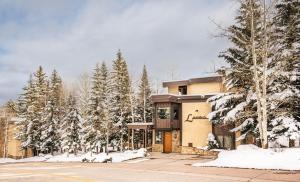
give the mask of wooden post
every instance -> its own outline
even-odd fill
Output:
[[[132,139],[131,137],[132,145],[132,150],[134,150],[134,129],[132,129]]]
[[[130,150],[130,129],[128,129],[128,150]]]
[[[145,129],[144,132],[144,148],[147,148],[147,129]]]

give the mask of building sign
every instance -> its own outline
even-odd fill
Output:
[[[193,120],[200,119],[209,119],[207,117],[200,114],[199,110],[194,110],[196,111],[192,114],[188,114],[187,119],[184,121],[189,122],[193,122]]]

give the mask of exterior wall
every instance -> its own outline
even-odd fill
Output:
[[[204,156],[213,156],[217,157],[219,153],[218,151],[210,151],[206,150],[198,149],[195,147],[182,147],[181,152],[183,154],[194,154]]]
[[[215,82],[211,83],[197,83],[189,85],[188,85],[187,89],[187,93],[188,95],[203,94],[218,93],[222,91],[222,83],[218,82]]]
[[[191,122],[185,121],[189,114],[193,114],[198,109],[202,116],[206,117],[211,110],[209,103],[203,102],[192,102],[190,103],[182,103],[182,146],[187,147],[189,143],[193,143],[193,147],[203,147],[207,145],[207,138],[208,134],[212,132],[212,125],[209,121],[208,119],[195,119]]]
[[[220,82],[211,82],[209,83],[194,83],[190,85],[187,85],[187,95],[204,94],[217,93],[222,92],[224,91],[223,84]],[[178,90],[178,86],[169,86],[168,88],[168,92],[169,94],[173,94],[177,95],[179,94]]]
[[[168,92],[169,94],[173,94],[178,95],[179,94],[178,90],[178,86],[170,86],[172,87],[168,87]]]
[[[8,140],[6,149],[7,151],[6,153],[7,157],[17,159],[24,157],[32,157],[33,155],[33,154],[32,150],[28,149],[26,155],[25,151],[20,149],[20,146],[21,144],[19,140],[15,139],[16,128],[14,124],[10,124],[9,126],[8,135]],[[1,133],[0,138],[0,157],[3,157],[4,153],[4,137],[5,137],[4,133]]]
[[[23,154],[22,150],[20,150],[20,141],[15,139],[15,125],[10,125],[9,128],[8,140],[7,151],[8,156],[14,158],[20,158],[24,155]]]
[[[152,144],[152,152],[163,152],[163,144]]]
[[[180,130],[173,130],[172,133],[172,152],[176,153],[180,153],[181,152],[180,139]]]

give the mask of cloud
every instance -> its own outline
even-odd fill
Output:
[[[65,0],[43,1],[34,0],[30,1],[0,1],[0,13],[5,18],[0,18],[0,76],[0,104],[9,98],[15,98],[28,79],[29,73],[33,72],[41,64],[49,74],[55,67],[67,82],[73,82],[84,71],[91,71],[97,62],[105,61],[110,65],[115,56],[116,52],[120,47],[129,65],[129,69],[134,77],[138,78],[143,64],[147,65],[152,78],[159,81],[171,78],[171,72],[175,72],[179,79],[199,76],[204,72],[211,71],[215,64],[220,65],[224,64],[217,57],[219,51],[223,50],[229,44],[226,40],[212,37],[219,30],[210,19],[225,25],[232,23],[237,3],[230,1],[207,0],[203,1],[194,0],[182,1],[128,1],[77,1]]]

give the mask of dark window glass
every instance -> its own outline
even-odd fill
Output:
[[[158,144],[162,144],[162,131],[156,131],[155,134],[155,143]]]
[[[159,107],[157,110],[158,118],[161,119],[170,119],[170,107]]]
[[[179,109],[178,108],[174,108],[173,113],[173,118],[174,120],[178,120],[179,118]]]
[[[180,95],[187,95],[187,86],[179,86],[178,90]]]

